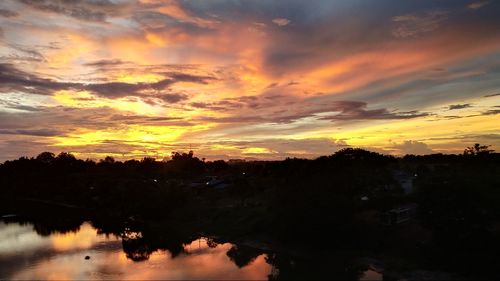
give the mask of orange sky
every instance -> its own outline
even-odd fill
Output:
[[[79,157],[98,159],[108,155],[121,159],[152,156],[160,159],[174,151],[194,149],[196,155],[210,159],[281,159],[287,157],[313,157],[330,154],[346,146],[355,146],[392,154],[457,153],[477,141],[498,150],[500,143],[500,19],[500,3],[493,1],[414,1],[407,3],[386,0],[332,1],[225,1],[96,0],[92,1],[5,1],[0,3],[0,161],[26,156],[33,156],[43,151],[70,151]]]

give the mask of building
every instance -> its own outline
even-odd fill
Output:
[[[409,204],[408,204],[400,206],[383,213],[381,219],[383,224],[386,225],[395,225],[402,224],[411,220],[416,217],[417,204],[413,203]]]

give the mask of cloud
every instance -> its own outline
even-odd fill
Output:
[[[67,89],[76,85],[77,84],[70,83],[58,82],[51,79],[40,78],[36,75],[19,70],[10,64],[0,64],[0,92],[18,91],[27,93],[31,93],[43,95],[49,95],[56,91]]]
[[[272,20],[273,23],[281,27],[284,26],[288,25],[291,21],[289,19],[283,18],[276,18]]]
[[[54,150],[49,141],[48,138],[42,138],[35,136],[24,135],[21,139],[8,140],[0,141],[0,149],[2,152],[0,155],[0,162],[7,160],[15,159],[21,156],[34,156],[44,151],[49,151],[60,152]]]
[[[46,61],[46,60],[43,54],[35,48],[34,48],[30,46],[25,46],[17,44],[8,44],[9,47],[15,50],[23,55],[23,58],[28,59],[32,61],[42,62]]]
[[[429,154],[433,153],[432,149],[429,148],[425,143],[418,141],[407,140],[402,143],[393,145],[393,148],[399,150],[400,154],[405,154],[422,155]]]
[[[189,126],[204,128],[194,133],[184,133],[172,142],[218,140],[238,140],[278,138],[285,140],[294,137],[343,135],[350,134],[353,139],[371,130],[374,137],[355,141],[367,146],[382,147],[391,139],[400,143],[409,137],[427,142],[425,137],[415,138],[429,123],[435,128],[430,134],[453,136],[456,131],[483,133],[494,131],[498,108],[475,106],[477,117],[456,120],[459,106],[482,95],[497,93],[499,86],[497,61],[498,53],[498,5],[493,1],[485,8],[467,12],[466,4],[483,0],[425,2],[368,1],[362,9],[352,1],[338,1],[333,5],[327,1],[257,1],[95,0],[2,1],[2,9],[19,12],[16,18],[0,18],[5,35],[0,43],[4,51],[0,60],[12,63],[0,65],[0,88],[1,108],[0,127],[4,130],[37,130],[44,127],[64,132],[74,127],[74,134],[89,134],[88,139],[107,140],[109,131],[117,131],[130,124],[160,126]],[[275,147],[254,144],[269,151],[286,152]],[[136,140],[153,131],[139,131]],[[0,142],[15,135],[3,134]],[[115,151],[110,145],[98,147]],[[480,118],[482,126],[472,125]],[[429,142],[435,150],[439,148],[434,142]],[[382,126],[392,132],[385,134]]]
[[[189,99],[188,98],[188,96],[184,94],[179,93],[175,93],[173,94],[169,94],[155,95],[154,97],[158,98],[168,103],[175,103]]]
[[[219,117],[199,117],[198,121],[206,121],[220,123],[262,123],[289,124],[302,119],[309,118],[313,118],[317,120],[328,120],[337,122],[348,121],[371,120],[394,120],[409,119],[428,116],[428,113],[416,111],[390,111],[384,108],[374,109],[367,109],[368,105],[366,102],[354,101],[342,101],[320,102],[309,101],[281,95],[245,96],[238,98],[232,98],[210,103],[198,102],[191,103],[190,106],[207,110],[225,112],[232,114],[231,116]]]
[[[448,111],[449,110],[454,110],[468,108],[472,107],[472,105],[470,104],[455,104],[453,105],[449,105]]]
[[[500,114],[500,109],[492,109],[481,113],[481,115],[495,115]]]
[[[0,129],[0,135],[2,134],[23,135],[36,136],[45,137],[60,136],[64,134],[60,131],[55,130],[51,129],[28,129],[26,130],[22,129],[14,130],[10,130]]]
[[[75,108],[59,106],[53,107],[45,107],[37,111],[22,111],[10,112],[0,111],[0,128],[7,130],[37,130],[42,126],[46,124],[50,124],[50,129],[65,132],[75,130],[75,123],[78,129],[91,130],[93,131],[119,127],[125,125],[143,125],[166,126],[192,126],[192,123],[182,117],[148,116],[115,110],[108,107],[90,108]]]
[[[3,17],[9,18],[13,17],[17,17],[19,14],[17,12],[9,10],[4,9],[0,9],[0,16]]]
[[[64,1],[58,0],[20,0],[20,2],[31,8],[44,12],[59,14],[74,18],[79,20],[93,22],[104,22],[108,16],[114,16],[119,15],[122,10],[131,3],[134,3],[131,1],[119,1],[121,2],[106,0],[95,0],[91,1],[79,0]]]
[[[393,23],[394,21],[395,26],[392,32],[393,36],[400,38],[416,37],[422,34],[426,33],[431,32],[439,28],[442,23],[448,18],[448,12],[442,11],[432,11],[421,14],[411,14],[396,16],[392,18]]]
[[[500,93],[495,93],[497,94],[492,94],[486,95],[483,97],[491,97],[500,96]]]
[[[467,4],[467,8],[475,10],[479,9],[489,4],[489,1],[479,1],[481,2],[476,2],[470,3],[468,6]]]
[[[186,6],[190,5],[184,1],[177,1],[158,1],[151,6],[156,6],[155,11],[159,14],[169,19],[178,23],[182,24],[186,24],[202,28],[206,28],[210,29],[215,27],[219,22],[216,17],[210,16],[203,12],[203,15],[197,14],[191,9]],[[147,4],[142,6],[148,6]]]
[[[329,109],[330,112],[341,112],[334,115],[326,116],[319,119],[326,120],[338,121],[355,120],[364,120],[391,119],[409,119],[427,116],[430,114],[416,111],[398,112],[391,112],[384,108],[368,110],[366,102],[352,101],[337,101],[332,103]]]
[[[190,74],[175,72],[171,72],[165,73],[168,77],[157,82],[145,83],[110,82],[100,83],[77,83],[61,82],[51,79],[41,78],[37,75],[28,73],[17,69],[12,64],[0,64],[0,92],[18,91],[26,93],[45,95],[50,95],[57,91],[63,90],[88,91],[98,96],[109,98],[118,98],[130,96],[149,98],[158,98],[168,102],[176,102],[187,99],[187,96],[183,94],[166,94],[161,92],[166,88],[176,83],[185,82],[205,84],[217,78],[209,76],[199,76]]]
[[[85,66],[100,67],[98,68],[104,67],[115,66],[119,66],[128,63],[119,59],[101,59],[103,60],[99,60],[90,62],[84,64]]]

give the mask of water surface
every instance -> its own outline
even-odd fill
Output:
[[[89,223],[85,222],[76,230],[64,232],[52,232],[44,233],[37,224],[27,223],[6,223],[0,221],[0,279],[50,279],[54,280],[87,279],[131,279],[135,280],[158,279],[231,279],[260,280],[267,279],[273,268],[266,261],[266,253],[251,258],[248,263],[238,265],[230,256],[235,247],[232,243],[217,244],[205,238],[198,238],[189,243],[183,245],[180,253],[172,253],[167,250],[156,250],[149,253],[146,245],[140,245],[138,250],[132,253],[124,252],[123,236],[102,234]],[[127,233],[129,238],[134,239],[142,233]],[[148,253],[146,258],[139,258],[135,255],[144,252]]]

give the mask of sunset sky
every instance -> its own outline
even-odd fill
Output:
[[[0,5],[0,161],[26,156],[34,156],[43,151],[68,151],[80,158],[100,159],[108,155],[121,159],[168,156],[173,151],[194,150],[197,156],[209,159],[282,159],[286,157],[310,158],[331,154],[344,147],[360,147],[389,154],[461,153],[465,147],[477,142],[500,151],[500,1],[435,0],[431,1],[357,0],[257,0],[253,1],[221,0],[164,1],[156,0],[1,0]]]

